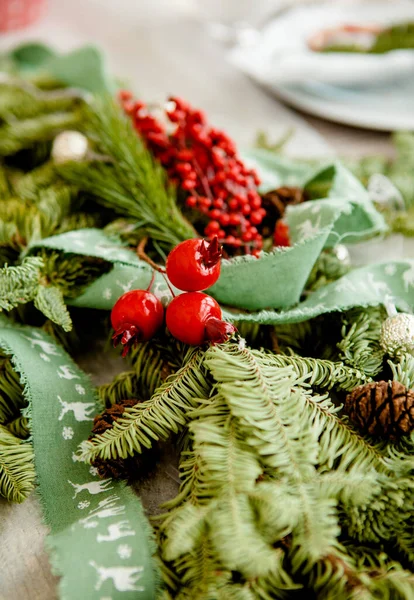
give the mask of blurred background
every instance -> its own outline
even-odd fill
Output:
[[[0,51],[4,52],[16,44],[27,41],[40,41],[51,45],[62,53],[84,44],[97,45],[102,51],[110,71],[146,100],[161,101],[171,94],[179,95],[207,111],[212,122],[226,129],[241,144],[251,144],[259,130],[265,131],[270,139],[277,140],[291,132],[285,151],[296,155],[319,156],[335,152],[356,155],[374,152],[391,152],[386,131],[397,129],[414,129],[414,117],[404,85],[414,79],[414,50],[404,49],[379,55],[350,52],[324,52],[311,50],[310,43],[316,35],[348,24],[384,26],[391,24],[414,22],[414,3],[410,0],[332,0],[321,2],[308,0],[116,0],[0,0]],[[367,33],[357,31],[357,42],[366,43]],[[336,31],[336,41],[344,42],[343,33]]]

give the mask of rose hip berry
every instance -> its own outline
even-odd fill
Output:
[[[213,343],[221,343],[227,340],[236,330],[234,326],[221,320],[222,315],[220,307],[216,301],[211,297],[201,292],[188,292],[180,295],[174,298],[168,306],[166,313],[166,324],[171,334],[177,339],[189,345],[200,345],[209,341]]]
[[[163,323],[164,313],[163,307],[159,299],[153,294],[148,291],[142,290],[132,290],[122,295],[115,304],[111,313],[111,323],[115,332],[112,337],[115,348],[120,342],[124,347],[121,356],[126,356],[132,345],[142,341],[147,341],[152,338]]]
[[[221,248],[216,235],[210,242],[199,239],[190,239],[180,243],[171,251],[167,258],[166,265],[167,276],[172,284],[179,289],[185,291],[200,291],[210,287],[218,280],[220,273]]]

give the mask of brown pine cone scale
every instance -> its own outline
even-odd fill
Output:
[[[380,381],[358,386],[347,396],[344,408],[350,419],[359,430],[372,436],[380,436],[395,439],[414,430],[414,390],[410,390],[400,383],[395,381]]]

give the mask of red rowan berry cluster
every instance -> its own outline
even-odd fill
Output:
[[[221,244],[225,245],[227,250],[241,248],[246,252],[258,256],[263,246],[262,237],[257,228],[261,224],[266,213],[257,190],[260,181],[256,172],[246,167],[238,157],[234,143],[225,133],[209,126],[203,112],[191,108],[189,104],[178,98],[170,98],[165,113],[172,128],[170,132],[151,114],[144,103],[134,100],[130,92],[122,91],[119,96],[125,112],[131,117],[135,128],[145,141],[147,146],[167,171],[169,178],[188,194],[186,201],[188,207],[196,210],[209,220],[203,232],[209,239],[217,235]]]

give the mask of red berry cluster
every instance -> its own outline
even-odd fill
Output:
[[[216,236],[210,243],[199,239],[192,239],[183,242],[173,249],[167,258],[166,274],[173,285],[186,292],[173,298],[166,310],[166,324],[171,334],[177,339],[189,345],[199,345],[206,342],[221,343],[227,340],[235,331],[234,325],[221,320],[222,314],[219,304],[210,296],[201,292],[215,283],[220,275],[221,250]],[[115,304],[111,313],[111,323],[115,331],[113,338],[116,347],[120,342],[123,346],[122,356],[126,355],[133,344],[151,339],[164,323],[164,309],[160,301],[149,290],[133,290],[124,294]]]
[[[238,157],[234,143],[225,133],[209,126],[203,112],[194,109],[180,98],[170,98],[165,113],[169,121],[173,126],[171,133],[151,114],[144,103],[133,99],[129,91],[121,91],[120,100],[125,111],[131,118],[135,128],[140,134],[151,151],[167,171],[169,178],[188,194],[186,201],[187,206],[206,216],[208,221],[203,233],[209,238],[217,234],[220,242],[230,248],[243,248],[246,253],[259,254],[263,244],[262,237],[257,228],[261,224],[266,212],[262,205],[262,200],[257,190],[260,181],[256,172],[246,167]]]

